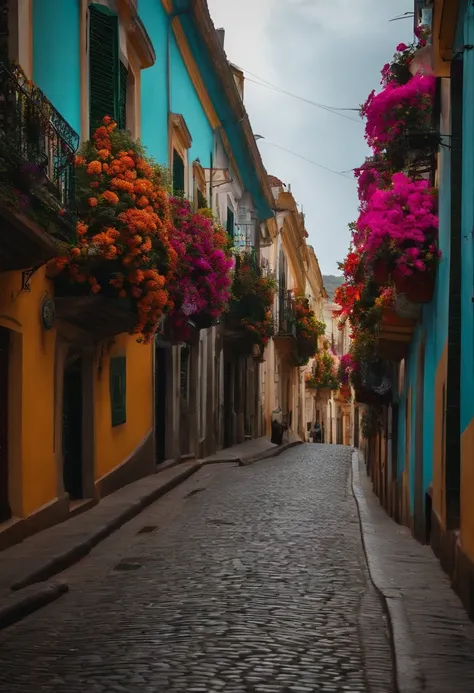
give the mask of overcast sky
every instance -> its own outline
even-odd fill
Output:
[[[414,9],[412,0],[207,0],[215,25],[226,29],[225,47],[229,61],[278,87],[319,103],[338,108],[355,108],[364,102],[371,89],[379,86],[381,68],[392,56],[399,41],[409,43],[412,36],[413,18],[390,22],[391,18]],[[357,212],[356,184],[350,173],[348,179],[324,170],[271,145],[273,143],[336,171],[346,171],[360,165],[368,153],[363,137],[363,125],[357,113],[346,113],[354,122],[246,80],[245,102],[255,134],[266,138],[258,142],[267,171],[291,185],[293,194],[305,213],[310,242],[314,247],[324,274],[337,274],[337,264],[345,255],[349,242],[348,223],[356,219]],[[256,79],[248,73],[248,79]]]

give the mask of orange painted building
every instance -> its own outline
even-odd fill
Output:
[[[0,189],[0,549],[84,509],[121,486],[155,470],[153,411],[153,347],[140,344],[128,333],[135,317],[110,298],[56,295],[54,284],[46,276],[45,262],[57,253],[54,237],[66,239],[74,230],[74,221],[68,222],[69,212],[73,212],[73,155],[79,144],[79,134],[85,140],[89,134],[89,111],[92,97],[87,87],[92,55],[86,53],[88,2],[42,3],[30,1],[9,4],[6,22],[0,32],[0,40],[11,61],[19,62],[23,72],[15,71],[8,62],[2,62],[0,119],[3,132],[0,157],[15,173],[32,163],[44,172],[46,182],[39,197],[25,178],[2,174]],[[116,4],[129,70],[125,107],[129,129],[138,137],[140,126],[140,70],[153,63],[153,50],[142,26],[137,30],[131,18],[129,3]],[[54,48],[45,40],[45,31],[52,31],[52,18],[65,30]],[[69,79],[56,84],[43,78],[48,70],[55,75],[60,68]],[[66,40],[71,45],[61,64],[54,60],[53,51],[62,49]],[[60,207],[66,210],[64,223],[57,227],[51,222]],[[11,196],[22,194],[12,207]]]

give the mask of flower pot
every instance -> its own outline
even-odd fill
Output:
[[[383,309],[382,316],[381,325],[382,329],[384,325],[403,328],[414,328],[415,324],[415,320],[400,317],[393,309],[387,307]]]
[[[410,276],[406,276],[395,269],[393,276],[395,287],[398,293],[405,294],[408,300],[413,303],[428,303],[433,299],[435,277],[433,272],[428,271],[415,273]]]
[[[373,274],[374,280],[378,286],[383,286],[388,283],[390,276],[390,272],[389,267],[387,262],[383,260],[375,260],[373,267]]]
[[[259,359],[261,356],[261,352],[260,345],[254,343],[252,346],[252,355],[255,359]]]

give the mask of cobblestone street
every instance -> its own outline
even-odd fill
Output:
[[[229,693],[389,692],[393,690],[389,640],[382,607],[368,576],[361,538],[357,510],[350,486],[351,449],[337,446],[301,445],[278,457],[243,468],[227,464],[206,467],[98,546],[89,557],[63,574],[71,589],[67,595],[0,634],[0,692],[54,691],[58,693],[132,692]]]

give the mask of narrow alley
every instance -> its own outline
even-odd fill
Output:
[[[279,457],[241,468],[226,464],[207,466],[101,544],[89,557],[62,574],[71,589],[67,595],[0,634],[0,691],[7,693],[36,691],[79,692],[237,692],[392,691],[392,666],[388,634],[381,603],[369,579],[361,540],[357,508],[350,486],[351,449],[340,446],[305,445],[291,449]],[[363,657],[370,650],[370,661]]]

